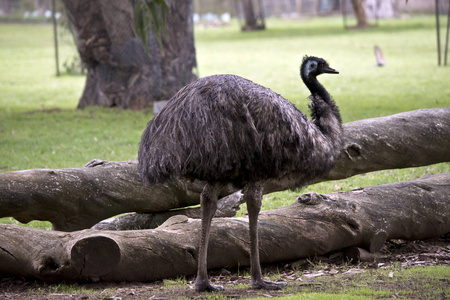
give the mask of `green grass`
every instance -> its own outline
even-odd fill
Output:
[[[125,110],[113,109],[107,110],[99,108],[90,108],[83,110],[61,110],[45,112],[40,110],[13,112],[4,114],[0,123],[1,138],[0,143],[2,150],[0,167],[3,171],[33,168],[58,168],[81,167],[88,161],[94,158],[99,158],[107,160],[134,160],[137,156],[137,147],[142,129],[146,124],[149,117],[145,114]]]
[[[287,287],[278,292],[249,290],[250,286],[248,273],[243,277],[239,277],[239,283],[234,283],[226,278],[222,279],[226,292],[219,292],[202,294],[200,298],[209,299],[216,299],[243,298],[260,299],[271,297],[278,299],[312,299],[316,300],[329,299],[444,299],[450,295],[449,279],[450,275],[450,268],[446,266],[410,267],[402,267],[397,264],[384,269],[368,268],[361,267],[357,270],[363,273],[351,273],[355,266],[333,266],[339,272],[334,275],[307,278],[298,273],[301,279],[290,282]],[[168,280],[158,283],[145,284],[141,285],[137,284],[108,285],[59,283],[53,284],[46,284],[40,283],[32,284],[26,295],[30,299],[43,294],[75,297],[76,298],[92,298],[105,299],[109,297],[135,298],[130,295],[136,296],[140,299],[158,298],[171,299],[187,299],[196,298],[201,295],[192,291],[192,282],[188,282],[185,278],[181,277],[176,279]],[[236,277],[235,273],[228,276]]]
[[[270,88],[283,95],[303,111],[307,111],[307,102],[308,91],[300,81],[298,68],[302,58],[306,54],[325,57],[341,74],[332,76],[323,75],[320,79],[331,93],[339,105],[344,122],[387,115],[415,109],[450,106],[450,67],[436,67],[436,50],[434,19],[430,16],[398,20],[380,21],[377,27],[359,31],[342,29],[342,19],[333,17],[298,21],[274,19],[267,20],[267,30],[258,32],[240,32],[236,23],[228,27],[202,29],[196,28],[195,39],[199,71],[201,76],[220,73],[231,73],[241,75]],[[55,76],[54,55],[51,26],[47,24],[31,25],[0,24],[0,168],[2,172],[36,168],[63,168],[80,167],[93,158],[108,160],[131,160],[136,159],[140,135],[152,116],[150,111],[138,112],[118,109],[90,108],[83,110],[75,109],[84,86],[85,77],[64,74],[60,77]],[[339,181],[317,184],[304,189],[323,193],[352,189],[358,187],[413,179],[430,174],[450,171],[450,164],[445,163],[427,167],[376,172]],[[298,194],[290,191],[265,195],[263,209],[268,209],[292,203]],[[61,64],[76,53],[70,38],[66,34],[60,42]],[[373,48],[375,44],[380,46],[388,64],[382,68],[375,67]],[[0,222],[14,222],[3,218]]]
[[[202,76],[217,73],[234,73],[246,77],[271,88],[280,93],[303,110],[307,109],[306,97],[309,92],[300,81],[298,74],[298,67],[304,54],[320,56],[326,58],[330,64],[342,73],[337,76],[322,76],[321,80],[332,94],[340,107],[344,122],[379,116],[426,107],[449,106],[450,86],[445,83],[450,76],[450,68],[437,68],[435,33],[433,18],[421,17],[407,20],[382,21],[378,27],[366,30],[348,31],[343,29],[339,18],[316,19],[304,21],[292,21],[270,20],[267,31],[240,33],[236,32],[236,27],[210,29],[202,31],[196,35],[199,69]],[[380,45],[388,65],[383,68],[375,68],[374,45]],[[207,47],[201,47],[202,43],[207,43]]]
[[[35,25],[22,25],[0,24],[0,171],[10,171],[35,168],[59,168],[80,167],[93,158],[101,158],[107,160],[125,160],[136,159],[137,148],[141,132],[150,118],[148,112],[136,112],[114,109],[90,108],[82,111],[75,109],[84,87],[85,76],[71,76],[63,73],[61,77],[55,77],[54,51],[52,41],[52,33],[50,25],[41,24]],[[64,36],[60,46],[61,66],[65,59],[72,57],[76,50],[68,38]]]
[[[94,290],[90,289],[87,289],[86,287],[78,285],[76,282],[75,284],[69,283],[57,283],[59,284],[54,284],[44,288],[39,288],[34,291],[34,292],[38,293],[47,294],[59,294],[59,295],[64,293],[69,294],[77,293],[90,294],[94,293]]]
[[[302,283],[305,287],[302,292],[287,296],[277,297],[277,299],[354,299],[390,299],[394,298],[407,299],[443,299],[450,294],[450,288],[448,284],[448,278],[450,278],[450,268],[443,266],[434,266],[409,268],[395,267],[396,266],[385,269],[367,269],[365,272],[353,275],[340,274],[329,277],[320,277],[312,280],[308,290],[309,280]]]

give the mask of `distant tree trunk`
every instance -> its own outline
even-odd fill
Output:
[[[8,0],[0,0],[0,16],[2,15],[6,15],[10,13],[10,9],[9,2]]]
[[[299,15],[303,14],[302,13],[302,0],[296,0],[296,11],[298,14]]]
[[[243,32],[244,31],[261,30],[265,29],[264,18],[264,16],[260,15],[258,21],[258,17],[256,13],[255,15],[255,8],[254,10],[253,0],[242,0],[242,6],[245,23],[242,27]]]
[[[38,15],[44,15],[44,14],[47,9],[47,0],[35,0],[35,9],[38,13]]]
[[[369,26],[367,20],[366,16],[362,2],[362,0],[351,0],[352,2],[355,13],[355,15],[357,19],[357,28],[365,28]]]
[[[70,21],[74,26],[77,33],[78,41],[77,47],[82,61],[87,67],[88,71],[85,88],[77,108],[96,105],[101,106],[140,109],[153,103],[153,101],[169,98],[180,88],[197,77],[193,72],[196,66],[191,17],[192,7],[192,1],[183,1],[175,4],[175,0],[169,1],[169,13],[167,17],[168,27],[168,34],[162,38],[165,49],[162,53],[155,38],[150,37],[149,44],[150,57],[145,51],[141,40],[137,37],[134,27],[134,0],[113,1],[103,0],[63,0]],[[184,79],[179,80],[180,76]]]

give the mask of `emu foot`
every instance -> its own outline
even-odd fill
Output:
[[[257,280],[259,281],[254,281],[252,284],[252,288],[255,289],[275,290],[278,290],[288,285],[287,284],[286,282],[273,282],[265,280]]]
[[[195,285],[195,290],[198,292],[206,292],[223,291],[224,289],[224,287],[219,285],[212,285],[208,282],[197,282],[196,280]]]

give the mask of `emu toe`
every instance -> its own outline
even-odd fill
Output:
[[[224,287],[220,285],[212,285],[208,282],[210,281],[196,281],[195,284],[195,290],[198,292],[206,292],[223,291],[224,289]]]
[[[255,289],[275,290],[279,290],[280,289],[287,286],[287,283],[285,282],[273,282],[265,280],[261,280],[259,281],[254,281],[252,284],[252,288]]]

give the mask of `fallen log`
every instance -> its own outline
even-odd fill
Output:
[[[32,220],[46,220],[51,222],[56,230],[72,231],[91,227],[98,222],[115,215],[128,212],[159,212],[198,204],[203,182],[174,181],[163,185],[142,186],[138,175],[135,161],[121,162],[109,162],[93,160],[83,168],[30,170],[0,173],[0,217],[13,217],[22,222],[26,223]],[[321,178],[316,181],[339,179],[362,173],[384,169],[414,167],[450,161],[450,108],[437,108],[413,111],[385,117],[363,120],[344,124],[345,138],[345,147],[336,167],[325,178]],[[265,187],[265,193],[280,191],[283,187],[272,184]],[[238,190],[230,186],[221,195],[226,196]]]
[[[102,221],[90,228],[100,230],[125,230],[148,229],[156,228],[162,224],[168,219],[177,215],[183,215],[189,218],[201,219],[201,210],[200,206],[192,208],[181,209],[152,213],[133,213],[110,218]],[[241,204],[244,203],[243,194],[239,191],[219,199],[216,213],[215,213],[214,217],[234,217],[239,209]]]
[[[25,223],[34,220],[51,221],[54,230],[71,231],[89,228],[100,221],[115,215],[127,212],[159,212],[182,207],[186,207],[199,204],[199,195],[204,185],[200,182],[196,182],[176,180],[169,183],[149,186],[143,186],[136,169],[136,162],[132,161],[118,162],[108,162],[97,160],[92,160],[83,168],[59,169],[38,169],[0,173],[0,217],[13,217],[19,221]],[[230,194],[236,190],[225,190],[223,196]]]
[[[423,109],[376,118],[366,119],[345,124],[345,144],[343,153],[332,171],[318,181],[341,179],[364,173],[381,170],[423,166],[437,163],[450,161],[450,107],[431,109]]]
[[[262,263],[296,260],[350,247],[359,247],[373,252],[379,250],[385,240],[392,239],[416,240],[437,237],[450,232],[450,173],[444,173],[417,180],[362,188],[354,191],[321,195],[314,193],[301,195],[296,203],[286,207],[265,211],[260,214],[260,249]],[[69,233],[42,230],[12,225],[0,225],[0,273],[41,279],[48,281],[148,281],[193,274],[196,270],[198,251],[197,247],[201,225],[200,220],[190,219],[185,216],[174,216],[155,230],[121,231],[108,231],[86,230]],[[248,222],[247,218],[215,218],[212,225],[208,267],[217,268],[249,265]]]

